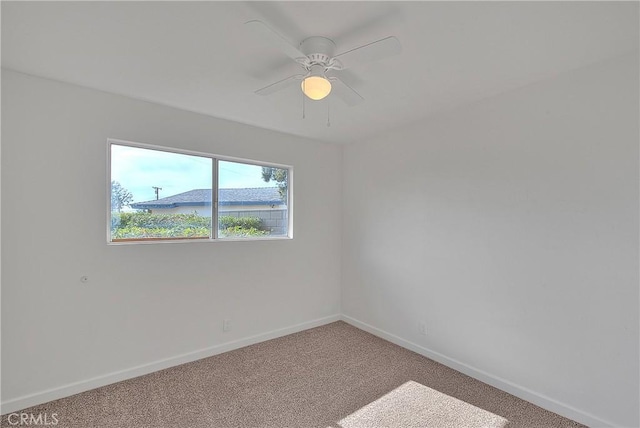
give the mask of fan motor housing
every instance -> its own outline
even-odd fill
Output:
[[[314,63],[326,63],[334,56],[336,47],[335,43],[330,39],[319,36],[314,36],[303,40],[300,44],[300,51],[305,54],[310,61]]]

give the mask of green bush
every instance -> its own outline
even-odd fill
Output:
[[[209,228],[191,228],[187,227],[183,228],[146,228],[134,226],[128,226],[123,228],[118,228],[112,231],[112,239],[137,238],[178,238],[182,237],[189,238],[203,237],[204,238],[209,237]]]
[[[209,237],[212,218],[199,216],[195,213],[191,214],[155,214],[143,212],[135,212],[119,213],[113,212],[112,217],[111,234],[113,239],[140,238],[186,238]],[[220,237],[237,237],[260,236],[268,235],[269,231],[262,229],[262,219],[255,217],[245,217],[219,216]]]
[[[262,227],[262,220],[257,217],[244,217],[220,216],[218,219],[218,227],[220,231],[219,235],[222,237],[238,237],[261,236],[269,235],[269,231],[263,230]]]
[[[257,217],[242,217],[224,216],[220,216],[218,220],[218,227],[222,230],[230,228],[255,229],[262,230],[262,220]]]
[[[261,230],[254,228],[244,228],[240,226],[234,226],[223,229],[220,229],[220,234],[219,232],[220,237],[239,237],[260,236],[264,236],[269,235],[269,231]]]
[[[130,212],[128,213],[119,213],[120,218],[119,225],[120,228],[130,226],[148,228],[165,228],[204,227],[208,228],[212,218],[199,216],[195,213],[191,214],[154,214],[143,212]]]

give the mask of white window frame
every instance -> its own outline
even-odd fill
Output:
[[[107,192],[106,205],[107,217],[106,228],[108,245],[135,245],[146,244],[189,243],[242,241],[293,240],[293,166],[275,163],[227,156],[163,146],[109,138],[107,142]],[[160,239],[145,239],[125,241],[111,241],[111,230],[112,215],[111,206],[111,148],[113,144],[118,145],[166,152],[171,153],[197,156],[212,159],[212,208],[211,231],[209,238],[191,239],[186,238]],[[271,167],[287,170],[287,213],[288,227],[286,236],[261,236],[238,238],[227,238],[218,236],[218,167],[219,161],[235,162],[264,167]]]

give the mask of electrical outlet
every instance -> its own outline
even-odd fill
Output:
[[[231,320],[229,319],[224,319],[223,322],[223,332],[229,332],[231,329]]]
[[[427,334],[427,327],[425,322],[420,322],[419,326],[419,330],[420,334],[426,336]]]

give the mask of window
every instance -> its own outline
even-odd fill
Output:
[[[166,241],[285,238],[290,237],[290,205],[291,167],[225,158],[207,154],[183,152],[176,150],[110,140],[109,145],[110,173],[110,196],[108,240],[112,243]]]
[[[288,236],[288,169],[219,160],[218,165],[218,236],[223,237],[282,236]]]

